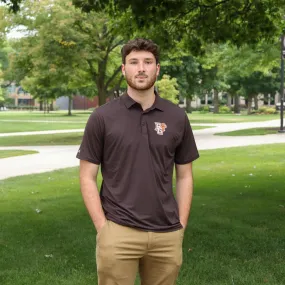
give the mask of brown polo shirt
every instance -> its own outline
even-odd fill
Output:
[[[107,219],[119,224],[148,231],[164,232],[176,230],[182,227],[179,220],[178,206],[173,193],[173,186],[172,181],[174,164],[187,164],[198,158],[199,156],[188,118],[183,109],[160,97],[156,94],[155,102],[151,108],[143,111],[140,104],[136,103],[132,98],[126,94],[96,109],[91,115],[87,123],[81,145],[76,158],[100,165],[103,178],[100,194],[102,205]]]

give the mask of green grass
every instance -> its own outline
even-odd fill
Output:
[[[80,123],[65,123],[45,122],[1,122],[0,120],[0,133],[22,132],[33,131],[57,130],[68,129],[84,129],[85,127],[86,122]]]
[[[194,164],[195,189],[190,221],[186,230],[183,248],[184,256],[184,263],[179,276],[177,285],[227,285],[235,284],[258,285],[262,284],[279,285],[285,284],[285,237],[284,216],[285,212],[284,183],[285,160],[283,143],[274,145],[255,146],[222,150],[200,151],[201,157]],[[71,285],[97,284],[95,264],[95,231],[86,211],[80,194],[77,167],[49,173],[12,178],[0,181],[0,222],[1,226],[0,237],[0,275],[1,285],[44,285],[48,284]],[[42,211],[37,214],[36,209]]]
[[[19,156],[25,155],[38,153],[37,151],[33,151],[19,150],[0,150],[0,159],[2,158],[6,158],[10,157]]]
[[[191,126],[192,130],[200,130],[209,128],[213,128],[213,126]]]
[[[48,113],[46,113],[38,111],[16,111],[13,112],[11,111],[0,112],[0,121],[3,120],[30,120],[51,121],[74,121],[76,124],[78,121],[82,122],[86,122],[91,113],[90,111],[74,111],[72,112],[72,116],[68,116],[66,111],[56,111]]]
[[[228,123],[249,122],[253,122],[262,121],[275,120],[280,118],[280,115],[276,114],[277,115],[249,115],[243,114],[239,115],[231,114],[218,114],[208,113],[202,114],[198,112],[194,112],[188,115],[191,123]]]
[[[280,128],[250,128],[252,129],[247,129],[234,131],[221,133],[217,133],[214,135],[225,136],[250,136],[261,135],[274,134],[278,134],[278,130],[280,130]]]
[[[68,133],[52,134],[48,134],[20,136],[14,136],[0,137],[0,145],[3,146],[30,146],[53,145],[78,145],[80,144],[82,139],[83,133],[78,132],[75,133]],[[204,127],[197,126],[193,126],[192,129],[195,130],[209,128],[212,126],[202,126]]]
[[[83,134],[83,132],[81,133],[69,133],[51,134],[37,135],[15,136],[0,137],[0,146],[32,146],[53,145],[79,145],[81,142]]]
[[[55,111],[48,114],[43,114],[45,113],[37,111],[29,112],[31,111],[14,112],[8,111],[6,112],[0,112],[0,120],[34,120],[55,121],[59,122],[66,121],[71,121],[75,123],[82,123],[86,122],[91,113],[90,111],[73,111],[72,116],[67,116],[67,111]],[[196,111],[188,115],[190,119],[191,123],[224,123],[247,122],[264,121],[277,119],[281,118],[279,114],[271,115],[247,115],[243,112],[241,115],[229,114],[218,114],[208,113],[202,114]]]

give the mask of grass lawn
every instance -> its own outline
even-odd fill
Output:
[[[248,122],[265,121],[272,120],[276,120],[280,118],[280,114],[272,115],[249,115],[243,114],[239,115],[231,114],[218,114],[208,113],[202,114],[198,112],[194,112],[188,115],[191,123],[229,123]]]
[[[0,112],[0,120],[19,120],[52,121],[60,122],[64,121],[68,121],[76,123],[85,123],[90,115],[92,111],[73,111],[73,116],[67,116],[67,111],[57,111],[46,114],[42,112],[36,111],[31,112],[27,111],[14,112],[8,111],[6,112]],[[224,123],[247,122],[264,121],[277,119],[281,118],[279,114],[273,115],[247,115],[243,112],[241,115],[229,114],[218,114],[208,113],[202,114],[196,111],[187,115],[190,119],[191,123]]]
[[[201,151],[201,158],[194,164],[195,192],[189,225],[186,230],[183,248],[184,254],[184,263],[177,284],[182,285],[224,285],[235,284],[258,285],[262,284],[279,285],[285,284],[285,232],[284,221],[285,209],[284,186],[284,169],[285,165],[284,148],[282,144],[271,145],[221,150]],[[83,204],[79,189],[78,168],[70,168],[64,170],[9,179],[0,181],[0,193],[1,197],[0,218],[1,227],[0,238],[0,275],[1,285],[28,285],[32,284],[81,285],[97,284],[95,264],[95,231]]]
[[[214,135],[225,136],[248,136],[261,135],[274,134],[278,134],[278,130],[280,130],[280,128],[250,128],[252,129],[247,129],[234,131],[221,133],[217,133]]]
[[[84,129],[85,127],[86,122],[80,123],[74,123],[68,122],[64,123],[48,122],[1,122],[0,120],[0,133],[22,132],[33,131],[57,130],[68,129]]]
[[[20,136],[16,136],[0,137],[0,146],[31,146],[52,145],[79,145],[81,142],[83,134],[83,132],[81,133],[68,133],[54,134],[34,135]]]
[[[83,133],[79,132],[77,133],[70,133],[50,134],[38,135],[16,136],[0,137],[0,146],[28,146],[51,145],[79,145],[81,142],[83,134]],[[195,130],[203,129],[207,128],[211,128],[211,126],[193,126],[192,129]]]
[[[45,113],[38,111],[7,111],[3,112],[0,112],[0,121],[3,120],[27,120],[54,121],[74,121],[76,124],[78,121],[82,122],[86,122],[91,113],[91,111],[74,111],[72,112],[72,116],[68,116],[66,111],[54,111],[49,113]]]
[[[6,158],[10,157],[26,155],[30,154],[39,153],[36,151],[18,150],[0,150],[0,159],[2,158]]]
[[[191,126],[192,130],[200,130],[209,128],[213,128],[213,126]]]

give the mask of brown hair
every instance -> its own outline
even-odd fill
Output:
[[[127,55],[131,53],[133,51],[146,51],[151,52],[154,56],[158,65],[159,61],[159,48],[152,40],[140,38],[136,38],[138,39],[131,40],[126,43],[121,50],[122,60],[123,64],[125,64],[125,60]]]

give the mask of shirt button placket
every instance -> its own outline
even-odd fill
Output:
[[[147,125],[146,121],[145,114],[142,114],[141,126],[142,128],[142,135],[147,138],[148,138]]]

